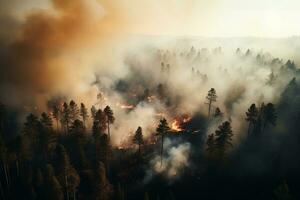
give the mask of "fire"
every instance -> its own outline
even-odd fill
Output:
[[[136,106],[129,104],[125,104],[117,103],[116,105],[121,108],[124,109],[132,109]]]
[[[176,117],[173,121],[171,125],[171,129],[176,132],[184,131],[183,125],[187,123],[191,120],[191,117],[188,115],[184,115],[180,117]]]
[[[171,129],[174,131],[179,132],[184,130],[180,127],[180,123],[179,120],[175,119],[172,123],[171,125]]]

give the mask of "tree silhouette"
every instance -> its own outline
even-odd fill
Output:
[[[140,156],[141,150],[141,145],[144,143],[142,131],[142,128],[139,126],[135,133],[133,140],[134,143],[138,145],[138,152]]]
[[[70,116],[70,121],[71,123],[75,121],[77,119],[79,119],[80,112],[78,106],[75,102],[76,101],[71,100],[69,104]]]
[[[80,115],[82,118],[83,124],[85,128],[86,126],[86,121],[89,116],[88,113],[87,109],[83,103],[81,103],[80,108]]]
[[[228,148],[232,147],[232,142],[231,144],[233,134],[232,131],[230,122],[226,121],[225,122],[221,124],[215,132],[215,143],[217,152],[220,159],[224,159],[226,152],[228,149]]]
[[[106,172],[105,165],[101,162],[99,162],[98,165],[95,175],[96,175],[95,180],[96,180],[95,187],[96,195],[94,199],[99,200],[108,200],[112,191],[112,189],[111,185],[108,180],[106,176]]]
[[[45,178],[46,186],[46,193],[44,193],[48,195],[45,195],[46,199],[52,200],[56,199],[57,200],[62,200],[64,199],[61,185],[60,184],[55,175],[54,170],[52,166],[53,165],[48,164],[46,168],[46,174]]]
[[[57,103],[55,104],[53,104],[52,109],[52,115],[53,117],[56,121],[56,128],[58,131],[58,124],[61,119],[61,109],[59,104]]]
[[[207,105],[208,103],[208,118],[210,117],[211,109],[213,102],[216,102],[217,97],[216,92],[214,88],[211,88],[208,92],[207,96],[206,97],[207,101],[208,99]]]
[[[215,152],[216,145],[215,144],[215,136],[213,133],[209,135],[208,136],[206,143],[207,147],[206,150],[208,153],[210,157],[214,157],[213,156]]]
[[[74,192],[76,188],[79,184],[80,179],[76,171],[70,163],[70,159],[63,145],[58,145],[56,149],[56,162],[55,162],[58,175],[58,177],[64,189],[65,193],[66,199],[70,199],[69,198],[72,193],[74,196]]]
[[[161,137],[161,148],[160,152],[161,162],[161,167],[162,165],[163,153],[163,149],[164,137],[169,133],[170,129],[170,128],[166,119],[164,118],[163,117],[160,121],[160,122],[156,130],[156,135]]]
[[[67,135],[69,131],[69,127],[71,122],[71,112],[69,106],[65,101],[63,105],[62,115],[62,119],[61,120],[63,125],[64,123],[65,132]]]
[[[255,104],[252,104],[246,113],[246,121],[250,122],[249,123],[248,128],[248,137],[250,134],[250,129],[252,125],[253,127],[255,123],[256,123],[258,115],[258,109],[257,109]]]
[[[113,112],[109,106],[106,106],[104,110],[104,112],[106,116],[107,123],[108,139],[110,139],[110,124],[114,123],[115,119],[113,113]]]
[[[276,121],[277,117],[274,105],[272,103],[268,103],[265,107],[264,105],[263,114],[263,129],[262,131],[263,133],[265,129],[268,124],[270,124],[274,126],[276,125]]]
[[[91,108],[91,116],[94,120],[97,112],[97,111],[96,107],[93,105]]]
[[[215,110],[214,117],[216,118],[223,117],[223,113],[221,111],[219,107],[218,106]]]
[[[96,113],[94,118],[93,127],[93,133],[94,137],[97,137],[101,135],[102,134],[104,134],[107,127],[107,122],[106,115],[100,108]]]
[[[39,150],[40,148],[45,158],[47,161],[48,155],[54,148],[57,142],[57,139],[54,133],[52,125],[52,120],[50,116],[44,112],[41,114],[40,125],[40,130],[38,142],[39,142]]]

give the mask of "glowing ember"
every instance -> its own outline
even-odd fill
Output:
[[[116,105],[121,108],[124,109],[132,109],[136,106],[129,104],[125,104],[117,103]]]
[[[171,125],[171,129],[176,132],[184,131],[183,125],[187,123],[191,120],[191,117],[188,115],[184,115],[180,117],[176,117],[172,123]]]
[[[180,127],[180,123],[179,120],[175,119],[172,123],[171,125],[171,129],[174,131],[179,132],[184,130]]]

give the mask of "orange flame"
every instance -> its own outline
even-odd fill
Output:
[[[183,124],[188,123],[191,119],[192,118],[188,115],[184,115],[181,117],[176,117],[173,121],[171,125],[171,129],[176,132],[184,131],[184,129],[182,127]]]

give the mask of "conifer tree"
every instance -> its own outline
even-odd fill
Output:
[[[161,137],[161,147],[160,154],[161,160],[161,164],[162,166],[163,153],[163,149],[164,137],[169,133],[170,129],[170,128],[166,119],[164,118],[162,119],[161,119],[159,124],[156,130],[156,135]]]
[[[134,143],[138,145],[138,152],[140,156],[141,153],[141,146],[144,142],[143,138],[142,129],[143,128],[139,127],[138,128],[135,133],[133,140]]]

